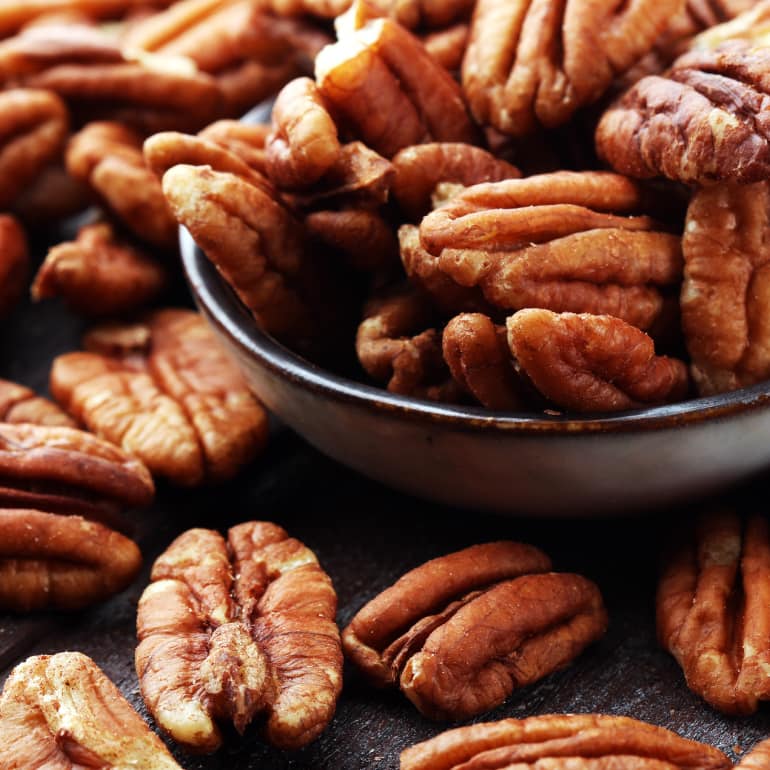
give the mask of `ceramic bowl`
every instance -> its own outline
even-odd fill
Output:
[[[236,359],[254,392],[278,418],[325,454],[380,482],[417,496],[452,505],[511,514],[556,515],[621,515],[705,496],[770,467],[770,382],[722,395],[614,414],[582,417],[490,413],[480,408],[448,406],[401,396],[323,370],[294,353],[258,329],[254,321],[185,230],[181,237],[183,264],[194,299],[218,336]]]

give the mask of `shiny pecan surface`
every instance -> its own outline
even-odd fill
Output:
[[[475,546],[430,561],[408,573],[361,609],[342,634],[345,653],[377,686],[397,685],[424,715],[434,719],[465,719],[495,707],[516,690],[568,664],[591,642],[603,635],[608,620],[597,587],[582,576],[549,572],[550,559],[534,547],[512,542],[498,542]]]
[[[29,258],[27,240],[24,230],[16,219],[10,215],[0,214],[0,317],[9,312],[23,293],[27,278]]]
[[[91,659],[79,652],[64,652],[52,656],[44,655],[31,657],[15,667],[6,681],[0,700],[0,766],[11,769],[50,767],[59,770],[79,770],[83,768],[99,768],[103,770],[123,770],[130,767],[153,768],[157,770],[181,770],[163,743],[148,727],[115,686]]]
[[[136,666],[145,703],[161,728],[191,750],[207,752],[216,750],[222,741],[218,722],[232,722],[241,734],[255,720],[261,723],[267,741],[282,748],[299,748],[316,738],[331,720],[342,683],[342,657],[338,630],[335,623],[336,597],[331,581],[310,549],[270,522],[246,522],[230,529],[226,541],[216,531],[192,529],[179,536],[154,564],[151,583],[140,599],[137,622],[139,645],[136,652]]]
[[[28,423],[53,426],[76,427],[75,422],[53,402],[39,396],[29,388],[11,381],[0,379],[0,423]]]
[[[86,351],[60,355],[53,364],[50,383],[52,394],[67,411],[94,432],[140,458],[154,474],[168,478],[175,483],[187,486],[230,479],[263,448],[267,437],[267,415],[249,391],[236,365],[226,356],[202,317],[192,311],[167,309],[153,312],[135,325],[118,324],[100,328],[86,340]]]
[[[548,714],[520,720],[512,719],[477,724],[450,730],[407,749],[401,753],[401,770],[540,770],[697,770],[728,770],[732,763],[722,752],[708,745],[683,738],[668,730],[626,717],[589,714],[567,715]]]

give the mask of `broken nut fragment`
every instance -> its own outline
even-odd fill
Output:
[[[159,770],[181,770],[162,742],[148,727],[116,687],[89,657],[77,652],[64,652],[52,656],[44,655],[31,657],[15,667],[6,681],[0,699],[0,765],[5,768],[55,767],[70,770],[78,768],[99,768],[103,770],[122,770],[131,767]]]
[[[0,214],[0,318],[9,312],[23,293],[27,275],[29,258],[26,235],[23,229],[16,219],[10,215]]]
[[[343,647],[348,658],[374,683],[380,686],[397,685],[423,714],[434,719],[462,720],[484,712],[503,702],[515,688],[525,686],[568,664],[589,644],[602,636],[608,619],[596,585],[578,575],[551,573],[549,558],[535,547],[511,542],[498,542],[475,546],[433,560],[413,569],[360,610],[343,632]]]
[[[215,751],[222,742],[218,722],[232,722],[241,734],[255,719],[261,722],[267,741],[281,748],[300,748],[316,738],[331,721],[342,684],[342,653],[335,618],[336,596],[330,579],[320,566],[313,552],[274,523],[248,521],[229,530],[227,541],[214,530],[192,529],[180,535],[153,565],[152,580],[139,602],[137,622],[139,645],[136,652],[136,668],[144,701],[159,726],[187,748],[201,752]]]
[[[52,401],[38,396],[34,391],[22,385],[6,380],[0,379],[0,422],[7,423],[28,423],[51,426],[61,426],[75,428],[76,424],[71,418]]]

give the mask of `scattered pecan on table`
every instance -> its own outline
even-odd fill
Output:
[[[342,655],[335,617],[337,598],[330,579],[319,565],[314,553],[275,524],[267,522],[246,522],[230,529],[226,540],[214,530],[194,529],[181,534],[155,562],[150,583],[139,602],[137,622],[139,645],[136,651],[136,667],[145,704],[161,728],[191,751],[211,752],[219,748],[222,738],[218,722],[231,722],[240,733],[257,720],[268,742],[283,749],[297,749],[315,739],[331,721],[342,684]]]
[[[0,214],[0,317],[4,316],[12,309],[23,293],[27,279],[29,264],[28,248],[26,235],[23,228],[13,216],[5,214]]]

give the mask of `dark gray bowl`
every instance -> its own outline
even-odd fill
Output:
[[[537,414],[493,414],[479,408],[445,406],[401,396],[336,375],[311,364],[259,330],[254,321],[186,231],[181,232],[182,262],[197,305],[238,362],[253,391],[278,417],[325,454],[383,483],[421,497],[468,508],[539,515],[621,515],[709,494],[770,467],[770,382],[722,395],[606,416],[575,418]]]

